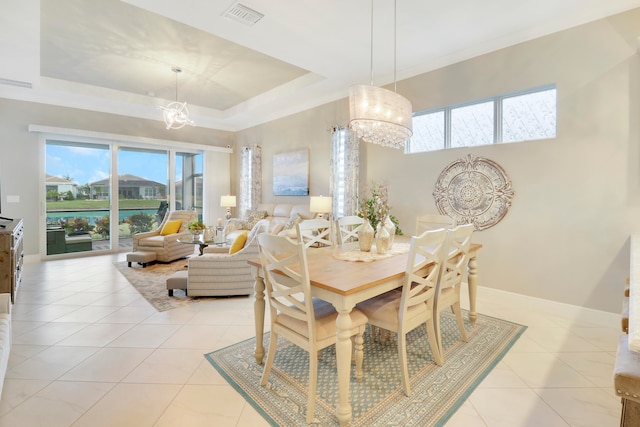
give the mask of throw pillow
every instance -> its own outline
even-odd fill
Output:
[[[291,217],[289,221],[285,224],[284,229],[285,230],[295,229],[295,226],[302,221],[302,217],[300,215],[296,214],[296,215]]]
[[[255,224],[262,219],[266,218],[266,210],[247,210],[246,215],[246,229],[252,229]]]
[[[247,235],[249,234],[245,231],[244,231],[237,236],[233,242],[229,250],[229,254],[233,254],[241,250],[244,246],[247,240]]]
[[[170,234],[174,234],[178,232],[181,226],[182,222],[181,220],[174,220],[170,221],[167,221],[163,227],[160,233],[163,237]]]

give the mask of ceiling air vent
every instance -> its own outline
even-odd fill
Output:
[[[223,17],[251,26],[258,22],[264,15],[250,8],[239,3],[233,3],[222,15]]]
[[[32,89],[32,83],[28,82],[13,80],[4,78],[0,78],[0,84],[4,84],[7,85],[20,87]]]

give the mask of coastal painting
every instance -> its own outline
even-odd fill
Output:
[[[294,151],[273,155],[273,195],[309,195],[309,189],[308,179],[309,173],[309,153],[308,149]]]

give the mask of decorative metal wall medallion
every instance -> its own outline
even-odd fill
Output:
[[[506,214],[514,194],[510,181],[501,166],[490,160],[479,157],[475,157],[470,154],[464,159],[458,159],[446,167],[439,176],[433,194],[439,212],[456,219],[457,224],[473,223],[476,230],[484,230],[498,223]]]

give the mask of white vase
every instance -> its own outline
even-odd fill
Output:
[[[374,238],[374,229],[366,218],[364,223],[358,232],[358,236],[359,246],[361,251],[369,252],[373,244]]]
[[[379,223],[378,228],[375,239],[376,245],[376,249],[377,253],[383,255],[388,253],[390,247],[389,245],[390,241],[390,237],[389,233],[387,229],[383,224]]]
[[[394,239],[396,232],[396,227],[392,221],[391,220],[389,216],[386,216],[384,222],[384,226],[387,230],[389,234],[389,249],[393,248]]]

